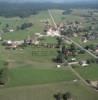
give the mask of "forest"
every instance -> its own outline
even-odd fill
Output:
[[[31,15],[36,15],[34,14],[40,13],[38,12],[42,10],[53,9],[62,9],[64,10],[72,8],[82,8],[80,9],[85,8],[92,8],[96,9],[98,8],[97,4],[98,6],[98,2],[92,2],[94,3],[90,2],[89,1],[89,5],[88,3],[83,4],[85,3],[70,3],[66,4],[62,3],[64,4],[60,3],[59,4],[57,3],[49,3],[51,2],[47,3],[12,3],[4,2],[0,2],[0,16],[7,17],[20,17],[22,18],[27,17]]]

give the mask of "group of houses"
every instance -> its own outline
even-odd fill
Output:
[[[90,40],[94,40],[98,39],[98,33],[96,32],[92,33],[87,33],[83,35],[82,36],[81,38],[82,42],[89,41]]]
[[[37,37],[32,37],[28,36],[27,38],[23,40],[18,40],[20,41],[16,40],[17,41],[13,40],[4,40],[2,41],[2,45],[6,47],[8,49],[15,49],[19,47],[22,47],[26,45],[32,45],[30,44],[38,45],[39,43],[39,41]]]
[[[47,36],[51,36],[52,37],[56,36],[60,37],[60,33],[58,29],[53,29],[52,27],[47,31],[46,35],[47,33]]]
[[[79,65],[83,67],[87,67],[89,64],[88,65],[87,60],[82,60],[78,61],[76,58],[72,58],[68,63],[68,65],[73,65],[71,66],[75,65]]]

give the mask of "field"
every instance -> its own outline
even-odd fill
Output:
[[[97,100],[98,96],[97,93],[93,93],[95,92],[91,90],[86,87],[85,87],[80,83],[75,83],[77,84],[70,82],[59,82],[61,83],[57,82],[59,83],[46,84],[42,85],[38,85],[18,87],[12,88],[0,89],[0,99],[3,100],[27,100],[27,99],[30,100],[47,100],[45,99],[50,100],[55,100],[54,95],[58,93],[58,92],[65,93],[66,91],[70,91],[73,95],[73,98],[76,100]]]
[[[74,73],[69,70],[67,66],[63,66],[62,68],[58,69],[56,67],[57,64],[51,60],[57,56],[57,49],[51,48],[46,48],[31,46],[27,46],[25,49],[7,50],[0,43],[0,68],[5,67],[7,67],[8,73],[8,79],[5,86],[1,86],[0,89],[0,100],[55,100],[54,95],[59,92],[64,93],[67,91],[71,92],[72,96],[75,100],[98,100],[98,93],[89,87],[85,86],[81,81]],[[22,40],[28,37],[28,35],[34,36],[34,33],[39,33],[43,32],[44,25],[45,24],[40,21],[44,20],[49,19],[51,24],[53,25],[53,24],[48,13],[48,11],[43,11],[39,13],[40,14],[29,16],[31,17],[20,19],[22,18],[6,18],[0,17],[0,21],[2,24],[0,25],[0,29],[1,29],[7,24],[9,24],[10,28],[12,28],[16,30],[16,26],[26,22],[31,22],[34,24],[33,27],[29,28],[25,30],[21,30],[10,33],[1,34],[4,39],[13,40]],[[68,21],[81,20],[85,26],[85,20],[83,17],[77,16],[81,13],[85,13],[85,10],[77,9],[79,10],[74,9],[73,14],[66,15],[62,15],[63,10],[54,10],[56,9],[52,10],[51,11],[56,22],[59,23]],[[98,69],[96,64],[93,64],[86,68],[85,68],[78,67],[74,69],[85,79],[96,80],[98,80]],[[51,43],[57,43],[56,38],[52,38],[48,37],[42,42]],[[88,54],[84,54],[86,55],[80,55],[76,58],[78,59],[82,59],[93,58]],[[79,41],[77,37],[77,39],[73,38],[76,42]],[[4,65],[5,62],[8,62],[8,65]],[[72,81],[76,79],[79,81],[75,82]],[[94,43],[96,42],[97,43],[98,41],[94,41]],[[84,44],[79,43],[82,45]]]
[[[14,39],[20,40],[25,38],[29,35],[34,35],[32,34],[42,32],[44,24],[43,26],[43,23],[40,22],[43,20],[45,20],[49,18],[48,13],[49,12],[42,12],[37,15],[33,15],[28,18],[22,18],[24,19],[20,18],[16,17],[17,18],[6,18],[8,19],[0,17],[0,21],[2,24],[1,23],[0,28],[2,28],[7,24],[9,24],[9,27],[12,29],[16,30],[16,27],[21,25],[22,24],[27,22],[31,22],[33,25],[34,26],[23,31],[21,31],[21,30],[6,34],[5,34],[2,36],[6,39],[12,39],[16,40]]]

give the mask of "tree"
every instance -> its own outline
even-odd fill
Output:
[[[59,52],[56,59],[57,63],[63,63],[64,61],[64,56],[62,52]]]
[[[64,54],[66,49],[64,44],[62,47],[62,53]]]
[[[73,56],[75,56],[76,50],[76,46],[72,43],[70,46],[70,51],[71,51]]]
[[[3,22],[0,22],[0,26],[2,23]]]
[[[57,43],[58,41],[57,47],[60,48],[63,42],[62,38],[58,37],[57,38]]]
[[[90,46],[89,44],[89,48],[92,50],[95,50],[95,46],[92,44]]]
[[[5,27],[8,28],[9,27],[9,23],[8,25],[7,23]]]
[[[62,14],[64,15],[71,14],[72,10],[70,9],[65,10]]]
[[[57,100],[61,100],[61,96],[62,98],[61,93],[58,93],[54,95],[54,98]]]
[[[63,100],[67,100],[72,98],[71,93],[69,92],[67,92],[63,94]]]
[[[75,24],[80,24],[79,21],[75,21]]]

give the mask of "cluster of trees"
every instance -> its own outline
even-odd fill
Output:
[[[71,14],[72,10],[70,9],[66,10],[61,13],[64,15]]]
[[[98,59],[87,59],[87,63],[90,64],[94,64],[92,63],[98,64]]]
[[[72,96],[70,92],[67,92],[63,94],[59,93],[55,94],[54,97],[56,100],[71,100],[72,98]]]
[[[92,45],[88,45],[84,47],[85,49],[89,50],[89,49],[94,51],[96,47],[94,46],[96,45],[90,44]]]
[[[56,58],[55,59],[56,62],[59,63],[63,63],[64,61],[64,57],[62,49],[64,47],[62,46],[63,42],[62,38],[58,37],[57,40],[57,48],[59,48],[59,50],[57,52],[58,54]]]
[[[22,29],[20,30],[24,30],[24,29],[32,27],[34,25],[31,23],[24,23],[20,26],[17,26],[17,30]]]
[[[5,28],[4,26],[2,30],[4,33],[9,32],[9,24],[5,24]]]
[[[71,11],[69,10],[68,9],[73,8],[98,8],[97,3],[94,2],[90,3],[84,3],[86,4],[82,3],[76,3],[78,2],[72,3],[68,3],[70,4],[64,3],[59,3],[61,4],[57,3],[14,3],[0,2],[0,16],[9,17],[16,17],[16,16],[24,18],[22,17],[28,17],[28,16],[37,14],[37,13],[42,10],[55,9],[53,8],[57,9],[61,9],[65,10],[67,9],[67,13],[68,13]],[[66,14],[66,12],[63,13]]]
[[[31,23],[24,23],[20,26],[17,26],[16,29],[19,30],[24,30],[24,29],[32,27],[34,25]],[[10,27],[9,24],[6,24],[5,27],[3,27],[2,31],[5,33],[9,32]]]
[[[65,63],[65,61],[67,65],[67,60],[69,56],[76,56],[77,49],[75,45],[72,43],[69,47],[65,47],[64,40],[62,38],[58,37],[57,39],[58,43],[57,46],[59,49],[57,52],[58,54],[55,60],[57,63]]]

